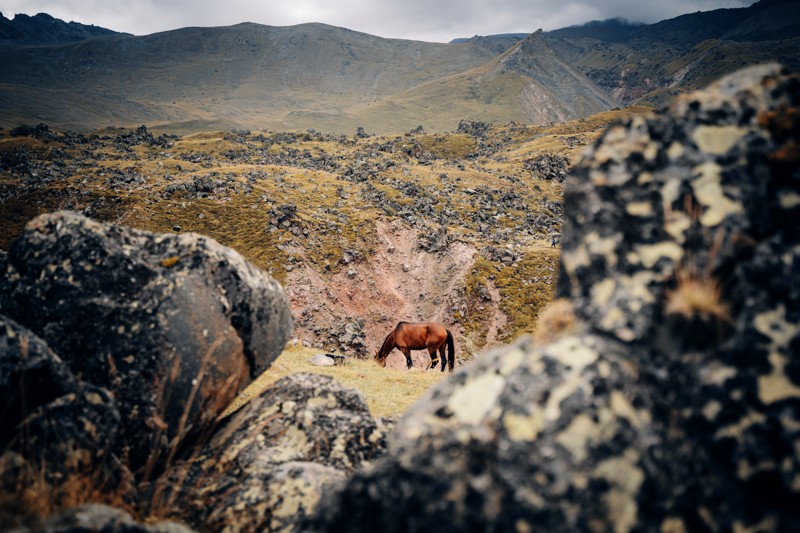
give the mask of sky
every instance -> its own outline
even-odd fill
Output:
[[[383,37],[438,42],[448,42],[455,38],[504,33],[530,33],[540,28],[546,31],[596,20],[619,17],[632,21],[650,23],[692,12],[751,5],[756,0],[593,0],[288,0],[0,0],[0,11],[8,19],[19,13],[33,15],[43,12],[63,20],[95,25],[116,31],[142,35],[192,26],[227,26],[246,21],[273,26],[286,26],[309,22],[320,22]]]

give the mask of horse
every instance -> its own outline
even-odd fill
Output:
[[[449,372],[453,371],[455,359],[455,351],[453,334],[442,324],[432,322],[420,323],[399,322],[393,331],[388,334],[379,351],[375,354],[374,358],[380,365],[385,367],[387,357],[394,348],[398,348],[406,357],[407,367],[411,368],[413,364],[410,353],[411,350],[418,350],[427,349],[430,355],[431,362],[428,368],[434,368],[439,361],[437,350],[441,356],[441,372],[445,371],[446,360],[449,364]],[[445,343],[447,346],[448,354],[447,361],[445,358]]]

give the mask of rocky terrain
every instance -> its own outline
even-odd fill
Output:
[[[0,457],[0,525],[20,531],[341,531],[722,530],[792,531],[798,529],[800,393],[796,348],[800,342],[800,248],[795,224],[800,206],[800,78],[767,64],[722,79],[707,90],[685,95],[657,115],[634,114],[610,126],[570,170],[566,180],[556,301],[542,314],[535,336],[485,352],[433,388],[397,422],[373,418],[360,395],[323,376],[299,374],[283,378],[228,419],[219,418],[228,400],[274,359],[292,334],[289,278],[285,288],[233,250],[199,233],[155,233],[92,220],[71,210],[45,214],[30,221],[0,260],[0,421],[5,429]],[[145,146],[178,152],[182,140],[139,129],[110,137],[123,152]],[[468,234],[480,218],[418,241],[426,254],[455,251],[461,242],[446,236]],[[250,182],[210,176],[209,186],[182,179],[187,195],[233,195]],[[547,172],[557,184],[563,162],[542,157],[521,166],[528,172]],[[300,209],[269,208],[271,227],[295,227]],[[474,146],[484,145],[505,129],[464,122],[461,135],[485,135]],[[5,166],[35,168],[28,178],[56,179],[29,157],[10,158]],[[81,145],[80,135],[25,128],[25,139],[55,136]],[[154,185],[149,179],[102,173],[120,187]],[[354,247],[336,268],[341,273],[366,254]],[[378,234],[389,241],[406,222],[398,217]],[[500,247],[486,246],[483,255],[514,263]],[[253,133],[225,134],[229,141],[247,141]],[[334,202],[352,192],[334,183]],[[93,191],[91,180],[83,175],[81,191]]]
[[[133,127],[143,124],[180,134],[223,129],[316,130],[349,134],[360,126],[370,133],[408,132],[423,122],[428,132],[453,131],[459,119],[497,123],[515,121],[535,125],[587,117],[595,113],[635,103],[659,107],[677,93],[701,87],[742,66],[777,60],[795,72],[800,66],[800,11],[794,0],[762,0],[749,7],[693,13],[648,25],[628,25],[612,20],[543,33],[535,31],[523,38],[512,35],[477,37],[449,44],[387,39],[320,24],[274,27],[248,23],[216,28],[185,28],[144,36],[133,36],[54,20],[46,15],[0,20],[0,127],[10,128],[34,118],[59,129],[87,131],[113,125]]]
[[[390,136],[371,136],[363,132],[348,136],[305,132],[235,131],[205,133],[179,137],[144,128],[103,130],[86,134],[55,130],[45,125],[21,126],[0,133],[0,249],[6,250],[28,221],[39,214],[67,208],[99,220],[122,223],[145,230],[183,235],[192,232],[208,235],[233,248],[285,285],[296,324],[295,338],[306,345],[360,357],[371,356],[398,321],[443,321],[457,330],[460,356],[467,359],[477,351],[534,331],[535,317],[551,298],[557,274],[558,249],[551,246],[561,227],[563,183],[573,159],[615,118],[642,111],[631,109],[543,128],[462,121],[455,132],[440,134],[412,133]]]

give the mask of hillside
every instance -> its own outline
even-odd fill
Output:
[[[458,133],[351,137],[310,132],[294,133],[235,131],[198,133],[182,137],[154,134],[146,128],[100,130],[87,135],[55,131],[45,126],[0,131],[0,249],[7,249],[11,241],[34,215],[59,209],[74,209],[95,218],[159,232],[196,232],[209,235],[238,251],[285,284],[297,323],[297,339],[313,346],[363,356],[371,355],[397,320],[440,320],[456,327],[460,358],[533,330],[537,313],[551,299],[559,250],[549,242],[560,231],[562,183],[570,162],[609,122],[632,111],[602,114],[545,128],[514,124],[461,123]]]
[[[181,132],[220,127],[229,128],[318,129],[324,131],[352,132],[360,125],[374,132],[401,131],[422,124],[439,131],[452,130],[462,118],[481,119],[469,97],[455,97],[446,89],[426,98],[427,108],[383,113],[374,110],[404,98],[403,93],[477,69],[496,59],[492,52],[472,43],[450,45],[386,39],[320,24],[279,28],[246,23],[226,28],[189,28],[140,37],[120,35],[89,39],[66,45],[43,45],[3,44],[0,65],[4,75],[0,90],[0,108],[5,126],[39,120],[76,130],[144,122]],[[546,87],[548,80],[539,80],[534,72],[525,73],[530,80],[518,84],[516,75],[501,79],[490,88],[509,106],[489,106],[490,119],[500,121],[520,120],[519,108],[525,106],[526,95],[537,83]],[[611,107],[608,100],[587,99],[588,103],[568,118],[582,117]],[[561,116],[568,103],[552,97],[539,116]],[[593,94],[598,91],[587,78],[573,80],[573,90]],[[468,114],[461,115],[450,110],[451,103]]]

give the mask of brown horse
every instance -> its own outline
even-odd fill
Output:
[[[442,323],[416,323],[400,322],[392,332],[387,336],[379,350],[374,357],[379,364],[385,366],[387,357],[394,348],[398,348],[406,357],[407,367],[411,368],[413,364],[409,350],[418,350],[427,349],[430,355],[431,361],[429,368],[434,368],[439,361],[437,350],[441,356],[441,371],[445,371],[445,344],[447,344],[449,369],[452,373],[454,367],[455,355],[454,339],[452,334]]]

